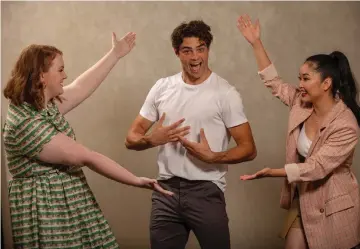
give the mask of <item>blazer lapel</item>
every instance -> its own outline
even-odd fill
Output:
[[[326,116],[321,124],[316,136],[313,141],[309,149],[308,156],[306,157],[310,157],[315,147],[321,136],[322,132],[338,115],[344,111],[347,107],[342,100],[339,100],[336,104]]]
[[[295,130],[298,126],[306,120],[311,114],[313,110],[313,108],[306,108],[302,107],[299,105],[294,105],[290,113],[289,122],[288,133],[288,137],[293,131],[294,133],[293,135],[295,139],[296,144],[298,139],[299,134],[299,130]]]

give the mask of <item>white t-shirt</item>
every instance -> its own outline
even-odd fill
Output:
[[[226,151],[231,137],[227,129],[248,122],[244,113],[242,101],[240,94],[236,89],[225,80],[213,72],[203,83],[196,85],[192,85],[185,83],[182,79],[182,73],[158,80],[149,92],[147,97],[140,111],[140,115],[149,120],[154,122],[158,120],[165,111],[166,117],[163,125],[167,126],[185,117],[185,120],[181,126],[190,126],[190,133],[185,137],[191,141],[199,142],[200,129],[203,128],[210,147],[212,151],[217,152]],[[223,164],[209,164],[202,161],[187,153],[186,149],[178,142],[174,142],[159,146],[157,163],[159,167],[159,180],[168,179],[174,176],[181,177],[190,180],[208,180],[214,182],[221,190],[225,191],[225,175],[227,171],[227,165]]]

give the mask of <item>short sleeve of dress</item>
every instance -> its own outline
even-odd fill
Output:
[[[28,117],[20,121],[16,127],[14,131],[14,140],[16,144],[17,149],[21,154],[31,158],[36,158],[37,156],[42,150],[45,144],[49,142],[53,137],[59,133],[58,131],[52,123],[44,117],[40,116],[34,117]]]

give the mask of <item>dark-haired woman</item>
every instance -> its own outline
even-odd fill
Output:
[[[354,248],[360,243],[360,212],[358,183],[351,169],[355,147],[358,141],[360,118],[360,109],[356,99],[357,92],[356,84],[351,72],[348,60],[343,53],[336,51],[328,55],[324,54],[314,55],[306,59],[300,70],[298,87],[283,82],[267,55],[260,39],[260,27],[258,21],[253,25],[248,15],[239,17],[237,27],[253,48],[258,65],[259,74],[265,85],[271,89],[273,95],[280,99],[283,103],[290,107],[289,121],[286,145],[286,165],[282,168],[275,169],[265,168],[252,175],[241,176],[242,181],[266,177],[285,177],[280,201],[281,207],[289,210],[282,235],[286,239],[285,248],[290,249],[304,248],[317,249],[347,249]]]

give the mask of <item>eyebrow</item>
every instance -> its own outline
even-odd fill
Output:
[[[309,76],[311,76],[307,73],[301,74],[301,73],[298,75]]]
[[[198,48],[206,46],[206,45],[207,44],[203,43],[199,45],[195,48]],[[192,49],[192,47],[185,46],[181,48],[181,50],[186,49]]]

